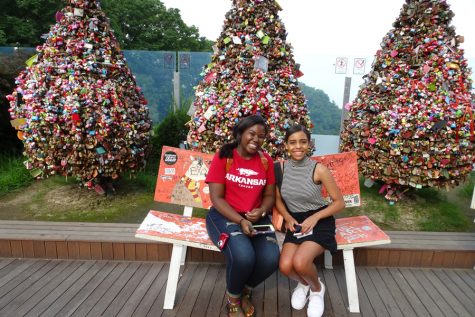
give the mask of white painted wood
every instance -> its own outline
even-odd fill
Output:
[[[189,217],[193,216],[192,215],[193,207],[189,206],[185,206],[184,209],[183,215]],[[183,265],[185,264],[186,258],[187,248],[184,244],[183,247],[180,264]]]
[[[348,298],[349,307],[348,308],[351,313],[360,313],[359,306],[359,302],[357,286],[356,275],[355,267],[354,262],[353,250],[343,250],[343,256],[346,282]]]
[[[164,303],[164,309],[173,309],[176,293],[179,275],[180,269],[180,262],[183,250],[184,246],[178,244],[174,244],[173,247],[168,276],[165,296]]]

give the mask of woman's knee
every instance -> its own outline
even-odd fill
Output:
[[[289,276],[291,273],[293,269],[292,259],[290,258],[281,257],[279,263],[279,268],[283,275]]]
[[[298,257],[294,257],[292,260],[292,266],[295,271],[300,274],[301,273],[307,272],[310,265],[313,265],[313,259]]]

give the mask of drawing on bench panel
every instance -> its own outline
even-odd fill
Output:
[[[154,197],[155,201],[166,202],[185,206],[205,208],[209,208],[211,204],[208,185],[204,181],[206,177],[213,155],[175,148],[169,147],[163,147],[163,152]]]
[[[204,219],[191,217],[193,207],[208,209],[211,205],[208,186],[204,181],[214,154],[208,154],[164,146],[162,150],[162,155],[154,197],[154,201],[184,205],[185,209],[183,216],[160,211],[151,210],[146,217],[136,232],[136,237],[174,244],[171,258],[164,303],[164,309],[173,309],[179,275],[180,264],[183,264],[186,252],[186,246],[218,251],[207,235]],[[349,307],[349,312],[359,312],[359,304],[353,253],[353,248],[390,243],[389,237],[365,215],[356,217],[336,218],[336,231],[337,249],[343,251],[343,256]],[[345,200],[345,207],[360,206],[361,202],[356,153],[351,152],[320,156],[311,158],[325,165],[329,168]],[[325,252],[324,261],[326,269],[332,269],[332,258],[330,252]],[[328,197],[324,191],[324,197]]]

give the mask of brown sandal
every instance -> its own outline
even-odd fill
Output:
[[[252,305],[251,296],[251,292],[241,295],[243,296],[241,297],[242,303],[242,309],[245,314],[246,317],[250,317],[254,316],[255,310],[253,303]]]
[[[240,300],[236,302],[231,302],[228,297],[226,307],[228,317],[237,317],[246,316],[243,311],[241,306],[241,302]]]

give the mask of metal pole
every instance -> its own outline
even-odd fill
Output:
[[[348,118],[348,110],[346,110],[345,106],[349,101],[350,97],[351,85],[351,77],[345,77],[344,91],[341,117],[340,126],[340,136],[341,134],[341,133],[344,128],[343,123],[344,125],[344,120]],[[341,138],[340,140],[340,145],[341,143]]]
[[[173,80],[174,94],[174,104],[173,106],[174,112],[181,108],[180,97],[180,75],[179,71],[175,71],[174,74]]]

